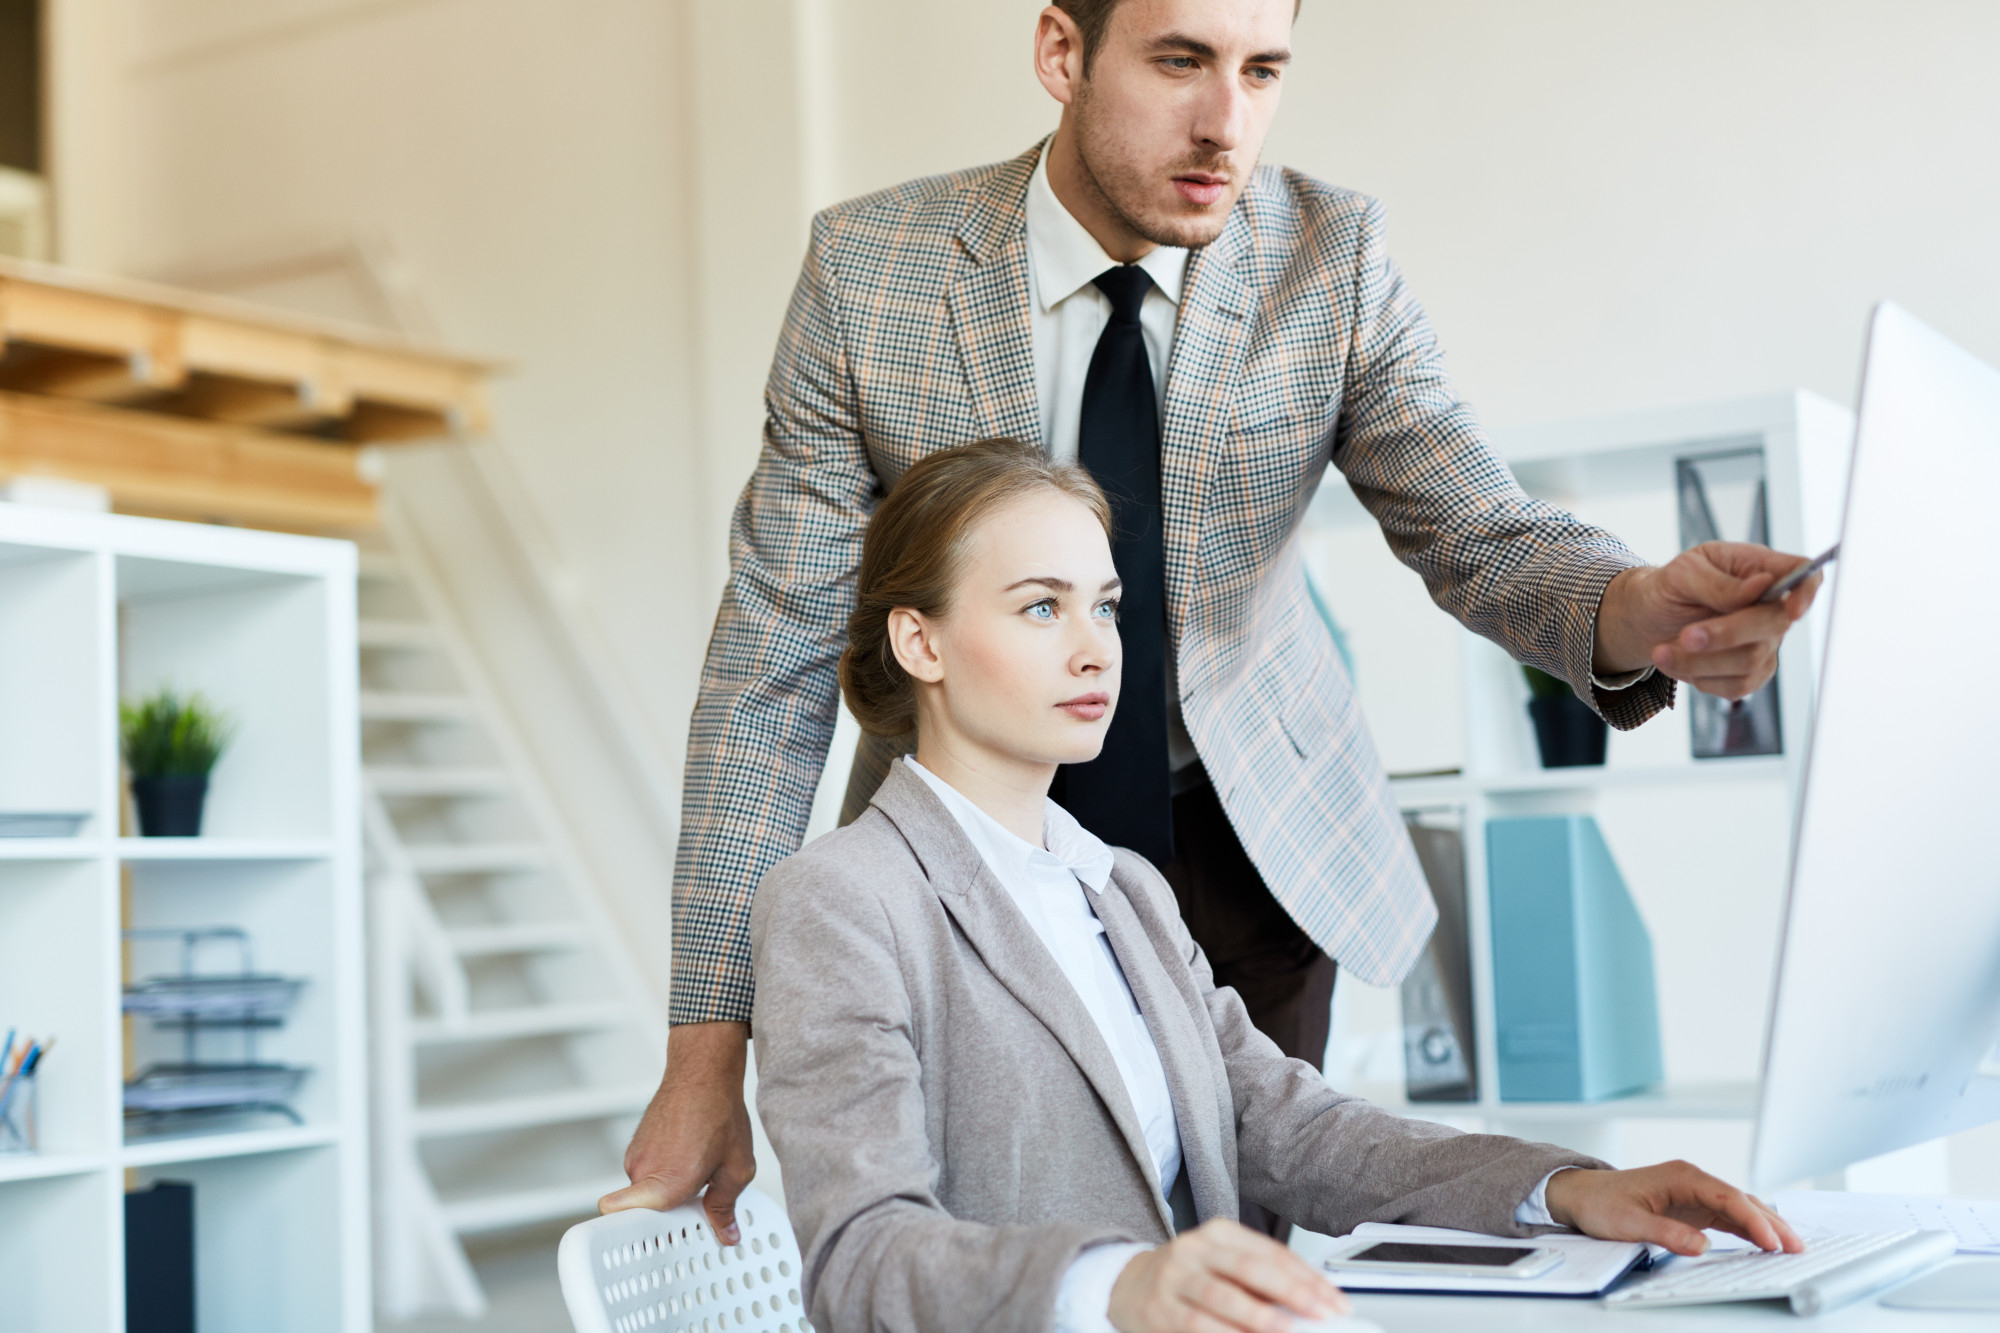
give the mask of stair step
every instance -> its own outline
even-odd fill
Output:
[[[365,777],[381,796],[413,796],[468,797],[505,795],[513,789],[512,778],[504,768],[432,768],[383,766],[364,769]]]
[[[439,1138],[589,1120],[641,1112],[654,1092],[653,1086],[624,1086],[581,1088],[527,1096],[418,1108],[411,1117],[415,1133],[422,1138]]]
[[[424,722],[453,722],[471,720],[478,716],[477,704],[470,697],[462,695],[374,692],[361,692],[359,699],[360,716],[364,721],[385,720]]]
[[[460,1235],[596,1214],[597,1199],[630,1183],[623,1174],[564,1184],[443,1201],[441,1209],[447,1224]]]
[[[364,618],[357,622],[357,641],[360,647],[394,649],[427,649],[439,646],[443,640],[436,626],[420,621],[406,621]]]
[[[434,1018],[411,1022],[411,1039],[417,1043],[442,1043],[515,1039],[533,1036],[558,1035],[615,1028],[631,1021],[625,1005],[609,1002],[580,1002],[542,1005],[470,1013],[462,1020],[451,1024]]]
[[[588,933],[581,923],[570,921],[547,921],[543,922],[520,922],[448,929],[447,937],[454,951],[461,957],[522,953],[554,952],[583,947],[589,942]]]
[[[550,856],[546,847],[533,843],[509,844],[469,844],[407,845],[404,850],[412,868],[419,874],[459,874],[496,873],[544,868],[550,863]]]

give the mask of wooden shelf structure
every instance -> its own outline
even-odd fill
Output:
[[[126,1327],[124,1193],[162,1179],[195,1185],[198,1324],[210,1333],[366,1333],[371,1327],[366,983],[359,818],[355,548],[344,541],[0,503],[0,809],[72,811],[86,816],[76,837],[0,839],[0,1026],[59,1038],[39,1078],[40,1153],[0,1153],[0,1270],[7,1292],[0,1328],[116,1333]],[[179,1059],[181,1034],[122,1015],[122,990],[130,981],[175,969],[172,944],[120,940],[124,927],[177,930],[224,925],[249,931],[259,966],[305,983],[284,1024],[259,1035],[259,1057],[310,1071],[287,1101],[298,1122],[272,1112],[148,1121],[123,1114],[124,1081],[149,1064]],[[128,824],[116,733],[119,702],[167,684],[204,693],[239,724],[212,778],[201,837],[121,837]],[[223,1034],[205,1036],[201,1056],[238,1059]]]
[[[106,488],[120,511],[301,530],[355,530],[375,527],[375,493],[359,467],[360,446],[477,436],[488,427],[484,385],[497,363],[440,351],[390,334],[134,281],[86,275],[43,264],[0,258],[0,474],[53,476]]]

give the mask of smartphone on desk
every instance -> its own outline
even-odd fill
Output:
[[[1323,1258],[1322,1265],[1329,1269],[1444,1277],[1531,1279],[1547,1273],[1563,1261],[1561,1253],[1554,1248],[1526,1245],[1444,1243],[1438,1242],[1379,1240],[1364,1237],[1352,1239]]]

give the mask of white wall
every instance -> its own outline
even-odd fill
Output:
[[[1969,0],[1763,0],[1755,5],[1703,0],[1671,6],[1606,5],[1593,0],[1395,0],[1304,0],[1283,105],[1265,156],[1385,200],[1395,252],[1438,325],[1463,392],[1498,426],[1806,387],[1851,402],[1867,309],[1892,295],[1991,360],[2000,358],[2000,248],[1992,244],[2000,177],[1990,166],[2000,126],[2000,85],[1989,68],[2000,41],[2000,7]],[[1027,69],[1034,0],[824,0],[835,10],[839,188],[848,194],[1017,152],[1054,124],[1054,107]]]
[[[717,562],[708,532],[707,476],[692,424],[698,419],[688,91],[678,69],[687,14],[648,0],[125,0],[115,8],[117,45],[96,51],[98,77],[113,90],[91,108],[98,153],[117,170],[96,173],[91,212],[65,211],[67,260],[142,276],[211,268],[242,255],[276,256],[354,234],[385,239],[446,343],[512,363],[495,387],[496,447],[508,453],[647,701],[645,725],[678,750],[701,644],[692,629],[711,613]]]

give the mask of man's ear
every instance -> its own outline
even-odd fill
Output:
[[[1072,103],[1083,80],[1083,47],[1081,35],[1072,16],[1052,5],[1041,11],[1035,36],[1033,62],[1038,79],[1053,98],[1066,106]]]
[[[907,674],[917,681],[933,683],[942,679],[944,670],[936,639],[936,625],[913,608],[896,608],[889,613],[887,624],[888,639],[895,657]]]

